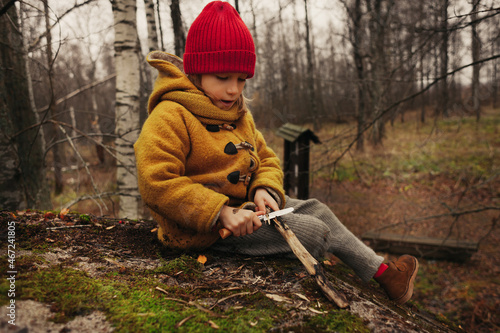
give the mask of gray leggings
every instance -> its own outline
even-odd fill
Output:
[[[327,206],[315,199],[299,200],[287,197],[286,208],[294,206],[294,212],[283,217],[287,224],[304,246],[315,258],[320,259],[328,251],[336,256],[353,269],[358,276],[364,281],[369,281],[377,271],[384,258],[378,255],[361,241],[344,226]],[[215,250],[254,256],[271,255],[283,255],[295,257],[291,249],[286,241],[274,226],[264,225],[252,234],[240,237],[231,236],[225,239],[217,241],[211,248]]]

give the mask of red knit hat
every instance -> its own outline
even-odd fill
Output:
[[[250,79],[254,74],[256,58],[254,43],[250,32],[235,9],[229,3],[220,1],[214,1],[207,5],[193,23],[190,28],[187,36],[184,57],[184,70],[186,74],[232,73],[246,73]]]

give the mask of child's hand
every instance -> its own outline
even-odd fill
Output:
[[[244,236],[252,233],[260,228],[262,224],[258,216],[264,214],[266,211],[258,212],[254,212],[250,210],[234,208],[224,205],[219,216],[219,219],[223,227],[231,231],[234,236]]]
[[[257,208],[255,208],[259,211],[263,211],[266,212],[266,206],[270,207],[273,211],[276,211],[280,209],[277,203],[273,197],[266,190],[262,188],[258,188],[260,189],[257,189],[254,198],[254,203],[256,204]]]

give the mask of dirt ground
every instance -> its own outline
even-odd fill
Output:
[[[135,274],[157,269],[161,264],[178,258],[182,254],[169,251],[159,244],[154,233],[155,223],[151,221],[134,221],[83,217],[72,213],[64,216],[37,212],[1,212],[1,237],[8,234],[6,226],[9,221],[16,221],[16,270],[27,276],[32,273],[57,267],[71,268],[85,273],[88,277],[96,279],[112,274],[114,279],[126,282]],[[239,293],[223,298],[215,294],[210,298],[202,300],[199,304],[212,304],[211,309],[223,312],[245,304],[244,295],[263,294],[288,309],[284,317],[274,319],[272,331],[302,332],[308,331],[306,323],[310,316],[321,316],[329,311],[336,311],[334,305],[330,304],[297,260],[278,258],[247,258],[210,252],[202,252],[207,257],[202,276],[194,280],[189,280],[185,271],[155,275],[155,279],[166,285],[179,287],[183,291],[176,295],[167,295],[185,303],[195,300],[195,290],[219,288],[234,290],[250,288],[249,292]],[[458,327],[428,312],[412,301],[403,307],[394,306],[377,286],[364,284],[343,264],[334,261],[323,264],[328,277],[341,292],[345,294],[350,304],[348,312],[362,319],[364,329],[374,332],[442,332],[461,331]],[[7,332],[108,332],[114,328],[101,311],[83,313],[62,322],[54,322],[54,316],[61,311],[54,302],[45,303],[23,297],[21,288],[21,295],[17,301],[17,326],[8,325],[5,305],[0,310],[0,331]],[[197,258],[201,253],[185,253],[188,257]],[[157,288],[151,292],[158,297],[162,290]],[[5,275],[8,268],[2,263],[2,271]]]
[[[391,182],[366,185],[359,182],[345,182],[334,184],[322,184],[322,180],[316,180],[312,195],[322,197],[350,230],[360,237],[368,231],[379,230],[394,234],[456,239],[478,242],[478,250],[465,262],[419,258],[421,271],[416,283],[416,289],[413,299],[433,313],[445,316],[468,332],[500,332],[500,255],[500,229],[498,223],[500,218],[497,210],[487,210],[467,215],[447,216],[437,217],[448,214],[456,201],[456,197],[463,194],[462,189],[455,180],[443,177],[428,180],[428,186],[422,186],[422,179],[408,190],[402,189],[409,184],[402,184],[398,187]],[[472,189],[460,198],[460,204],[464,207],[493,207],[498,204],[498,189],[500,185],[497,180],[488,191],[483,188]],[[435,217],[437,218],[412,220],[414,217]],[[392,228],[384,228],[391,224]]]

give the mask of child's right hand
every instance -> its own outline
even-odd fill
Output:
[[[244,236],[252,233],[260,228],[262,224],[258,216],[263,214],[266,212],[257,211],[259,212],[254,212],[250,210],[242,209],[235,208],[224,205],[219,216],[219,219],[223,227],[231,231],[234,236]]]

